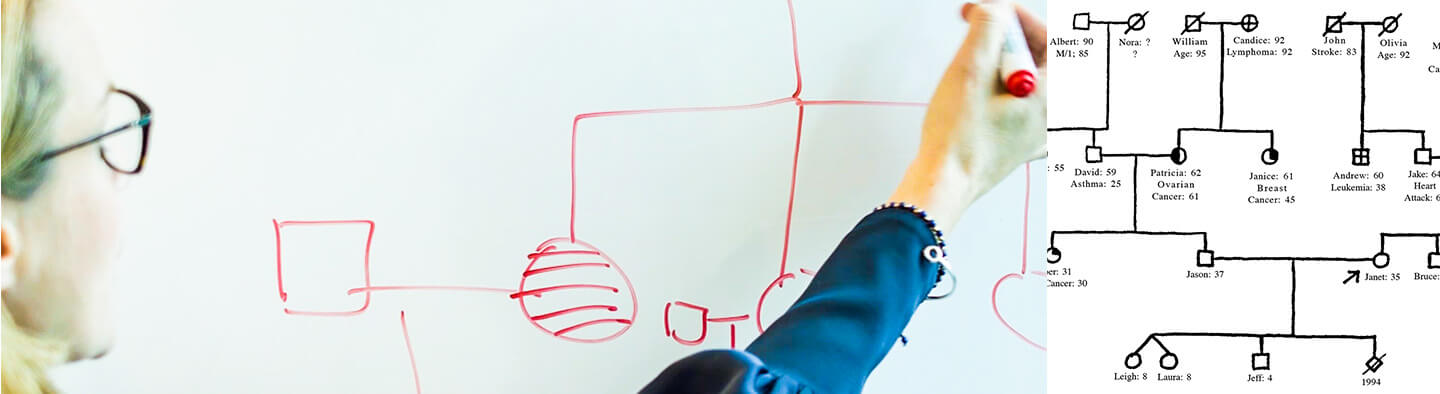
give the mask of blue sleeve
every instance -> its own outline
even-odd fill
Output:
[[[788,310],[743,352],[722,350],[701,352],[673,364],[645,388],[644,392],[702,392],[775,393],[786,392],[855,393],[860,391],[869,374],[884,357],[936,281],[937,266],[923,258],[922,249],[936,243],[926,222],[905,209],[884,209],[866,216],[841,242],[794,305]]]

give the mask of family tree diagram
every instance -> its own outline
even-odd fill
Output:
[[[481,294],[498,302],[514,302],[520,318],[530,323],[542,337],[582,345],[611,341],[625,335],[661,335],[678,346],[738,347],[737,330],[764,331],[767,323],[761,315],[774,316],[789,306],[783,302],[768,301],[780,288],[803,289],[819,267],[790,263],[790,235],[806,110],[813,107],[890,107],[910,110],[920,117],[927,104],[923,102],[881,101],[853,99],[813,99],[804,95],[798,25],[793,1],[786,0],[789,28],[790,44],[795,83],[789,95],[759,102],[720,106],[651,108],[582,113],[574,116],[570,130],[570,228],[526,251],[510,281],[489,277],[476,286],[394,283],[370,275],[370,246],[384,242],[384,223],[354,218],[315,220],[274,219],[276,284],[283,313],[299,317],[340,318],[371,313],[371,299],[392,292],[448,292]],[[773,125],[776,129],[794,133],[789,168],[789,189],[774,191],[786,195],[783,237],[772,278],[764,282],[738,284],[737,294],[753,298],[754,308],[724,309],[681,298],[645,305],[637,295],[645,291],[646,284],[632,279],[624,269],[666,263],[661,261],[628,261],[607,255],[604,245],[590,243],[584,230],[576,230],[579,212],[593,208],[577,202],[609,191],[583,188],[581,180],[589,146],[581,142],[589,124],[595,119],[644,117],[661,114],[706,113],[728,114],[762,110],[793,110],[794,124]],[[363,251],[363,258],[344,262],[323,253],[305,254],[294,251],[310,236],[326,239],[340,233],[350,234],[341,248]],[[996,279],[990,301],[998,321],[1019,340],[1042,351],[1046,347],[1016,330],[1001,314],[996,300],[1001,282],[1045,273],[1030,268],[1022,249],[1019,270]],[[416,357],[406,321],[406,311],[397,311],[417,391],[421,391],[424,359]],[[309,265],[309,272],[319,263],[320,279],[296,280],[295,267]],[[1021,231],[1028,232],[1030,168],[1027,164],[1024,211],[1017,214],[1028,222]],[[643,321],[645,315],[660,317]]]
[[[1052,92],[1050,130],[1051,230],[1047,258],[1052,336],[1052,388],[1062,392],[1186,390],[1308,388],[1320,391],[1393,390],[1408,392],[1434,386],[1421,378],[1440,350],[1427,313],[1404,307],[1408,300],[1429,305],[1440,291],[1440,205],[1435,183],[1440,176],[1427,135],[1440,124],[1433,115],[1421,116],[1436,99],[1433,87],[1440,79],[1440,32],[1426,26],[1440,14],[1424,7],[1394,9],[1301,7],[1233,2],[1200,9],[1184,5],[1129,10],[1087,5],[1057,14],[1068,20],[1051,23]],[[1345,215],[1351,207],[1365,211],[1361,216]]]

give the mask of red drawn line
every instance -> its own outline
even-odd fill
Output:
[[[618,293],[618,288],[609,286],[590,284],[566,284],[540,288],[513,293],[509,295],[509,298],[514,299],[526,296],[534,295],[538,296],[546,292],[569,289],[584,288],[588,288],[608,290],[614,293]]]
[[[290,220],[286,221],[278,221],[278,225],[283,226],[287,226],[298,225],[302,226],[311,225],[324,225],[347,224],[359,224],[372,225],[375,223],[370,220]]]
[[[532,320],[542,320],[586,310],[599,309],[604,309],[610,311],[617,311],[619,307],[608,305],[587,305],[585,306],[573,307],[531,317]]]
[[[282,312],[289,315],[306,316],[318,316],[337,317],[358,315],[364,312],[364,308],[358,310],[333,312],[319,311],[307,311],[293,310],[285,307]]]
[[[575,230],[578,181],[577,169],[578,155],[578,125],[580,120],[589,118],[664,113],[730,111],[756,109],[792,102],[799,107],[797,116],[796,139],[792,161],[792,173],[787,210],[786,227],[782,249],[781,264],[781,273],[784,274],[788,258],[789,237],[793,211],[795,187],[798,171],[798,156],[803,128],[804,107],[808,105],[859,105],[913,107],[926,107],[928,103],[912,102],[856,100],[806,100],[798,98],[800,90],[799,77],[798,48],[796,54],[797,80],[797,89],[794,96],[755,103],[738,105],[718,106],[680,107],[595,112],[579,114],[573,119],[572,126],[570,223],[570,239],[577,239]],[[532,258],[547,255],[545,251],[536,255],[532,254]],[[792,6],[792,30],[793,34],[793,3]]]
[[[276,255],[277,283],[280,299],[284,302],[288,300],[288,296],[284,289],[283,280],[283,273],[281,263],[281,242],[280,225],[277,219],[272,219],[272,223],[274,224],[276,240]]]
[[[742,321],[748,319],[750,315],[746,314],[744,315],[739,315],[735,316],[723,317],[707,318],[706,321],[709,322],[731,322]]]
[[[576,219],[578,187],[578,125],[582,119],[602,117],[665,113],[727,111],[755,109],[793,102],[797,105],[796,139],[792,160],[792,169],[787,207],[786,224],[782,249],[780,275],[763,294],[756,310],[757,329],[763,332],[758,316],[765,297],[773,287],[782,287],[785,279],[794,278],[794,274],[786,273],[796,185],[798,173],[798,158],[803,130],[804,110],[805,105],[859,105],[913,107],[925,107],[926,103],[886,101],[846,100],[821,100],[809,101],[799,98],[804,87],[798,47],[798,27],[793,0],[787,0],[787,9],[791,31],[792,57],[796,78],[796,86],[791,96],[758,103],[725,106],[679,107],[595,112],[576,115],[572,122],[572,133],[570,159],[571,182],[569,240],[576,240]],[[678,301],[676,303],[704,311],[702,307]],[[668,319],[665,326],[667,337],[671,334]],[[801,269],[801,274],[814,275],[813,271]],[[517,293],[510,296],[514,298],[525,295]],[[734,345],[733,324],[732,326],[732,348]],[[532,255],[532,266],[537,256]],[[667,317],[670,304],[666,304]],[[633,286],[626,285],[631,287],[633,300]],[[520,308],[524,311],[523,301]]]
[[[551,251],[556,247],[550,246],[544,251],[531,253],[527,255],[527,259],[536,259],[543,257],[558,255],[599,255],[599,251],[587,250],[573,250]]]
[[[528,254],[526,258],[531,261],[532,265],[537,258],[541,257],[541,253],[549,252],[558,248],[554,245],[544,246],[546,244],[542,244],[541,248],[537,249],[537,252],[532,253]]]
[[[754,109],[767,107],[785,103],[798,102],[799,100],[793,97],[786,97],[755,103],[734,105],[714,106],[675,107],[663,108],[609,111],[586,113],[577,115],[575,121],[590,118],[619,116],[643,114],[654,114],[688,112],[712,112]]]
[[[597,112],[579,114],[572,120],[571,163],[571,187],[569,239],[576,239],[575,223],[576,219],[577,191],[578,125],[580,120],[588,118],[663,113],[724,111],[755,109],[789,102],[793,102],[799,106],[796,133],[795,154],[792,165],[792,175],[788,203],[784,244],[782,250],[780,274],[785,274],[788,257],[788,251],[794,199],[801,131],[803,127],[804,105],[865,105],[888,106],[925,107],[927,103],[886,101],[846,100],[819,100],[809,101],[799,98],[804,87],[798,47],[798,25],[793,0],[787,0],[787,10],[790,26],[792,50],[792,58],[796,79],[795,89],[791,96],[758,103],[723,106],[678,107]]]
[[[628,319],[597,319],[574,325],[557,331],[553,335],[558,337],[572,331],[592,325],[608,323],[630,324],[633,322]]]
[[[793,4],[793,0],[787,0],[787,4],[789,16],[792,44],[792,52],[796,78],[796,88],[791,97],[797,98],[800,96],[802,88],[802,81],[798,50],[798,32],[795,13]]]
[[[997,281],[992,289],[992,310],[999,321],[1013,334],[1032,346],[1045,352],[1047,348],[1033,341],[1021,333],[1008,323],[999,312],[997,299],[998,289],[1005,280],[1012,279],[1023,279],[1023,275],[1027,272],[1028,244],[1028,215],[1030,203],[1031,188],[1030,184],[1031,178],[1031,165],[1028,161],[1026,164],[1026,187],[1022,231],[1022,269],[1017,273],[1011,273],[1004,276]],[[1038,275],[1045,276],[1042,271]]]
[[[796,276],[791,273],[786,273],[776,278],[762,293],[757,304],[755,315],[756,326],[759,333],[763,333],[764,331],[761,320],[761,311],[767,296],[772,289],[778,286],[783,286],[783,280],[794,278]]]
[[[810,270],[805,268],[800,268],[799,271],[803,274],[813,276],[815,275],[815,271]]]
[[[678,343],[689,346],[694,346],[699,344],[703,342],[706,336],[705,330],[703,330],[698,339],[692,340],[686,340],[679,337],[678,334],[672,336],[672,339]]]
[[[708,308],[707,308],[692,304],[682,301],[674,301],[674,303],[678,305],[695,309],[703,311],[708,311]]]
[[[1034,271],[1030,271],[1030,274],[1039,276],[1043,277],[1047,277],[1047,273],[1043,271],[1039,270],[1032,270]]]
[[[992,309],[998,319],[1010,332],[1029,344],[1043,351],[1047,349],[1043,346],[1034,342],[1011,326],[1000,314],[996,300],[996,296],[1001,283],[1010,278],[1019,279],[1023,278],[1021,274],[1012,273],[1004,276],[996,282],[992,290]]]
[[[787,207],[786,221],[782,246],[782,252],[780,268],[780,274],[786,274],[786,266],[788,259],[788,252],[793,214],[794,199],[798,172],[798,161],[801,143],[801,136],[803,128],[803,124],[805,108],[802,105],[798,110],[796,133],[793,156],[792,157],[792,169]]]
[[[366,292],[406,290],[434,290],[457,291],[474,291],[511,293],[516,291],[512,289],[508,289],[491,287],[465,286],[442,286],[421,285],[417,286],[372,286],[348,289],[347,295],[352,295],[357,293]]]
[[[595,266],[608,268],[610,265],[606,263],[577,263],[573,264],[567,264],[529,270],[525,271],[522,275],[527,277],[533,275],[552,271],[584,267],[591,266]]]
[[[929,103],[917,102],[878,101],[854,100],[804,100],[802,99],[798,105],[805,106],[847,105],[885,106],[906,107],[926,107]]]
[[[417,394],[421,394],[421,389],[418,374],[418,370],[409,334],[408,333],[408,326],[405,319],[405,313],[402,309],[400,312],[400,320],[402,327],[402,332],[404,336],[406,344],[407,352],[409,354],[413,377],[415,382],[415,389]]]
[[[589,118],[647,114],[686,112],[707,112],[740,110],[761,108],[791,102],[799,102],[796,97],[787,97],[763,102],[739,105],[719,106],[680,107],[595,112],[576,115],[572,122],[571,161],[571,193],[570,240],[576,239],[575,228],[576,196],[577,183],[576,178],[576,168],[578,143],[578,125],[581,120]]]
[[[734,349],[736,345],[735,340],[736,334],[735,329],[735,325],[731,323],[730,328],[730,346],[733,350]]]
[[[1028,224],[1031,190],[1031,163],[1026,161],[1025,165],[1026,175],[1024,207],[1022,230],[1022,268],[1020,271],[1022,274],[1027,271],[1028,263]]]

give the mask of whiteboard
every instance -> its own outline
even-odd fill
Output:
[[[924,103],[964,35],[956,1],[793,1],[777,0],[729,2],[643,1],[452,2],[128,0],[87,4],[86,10],[116,84],[136,91],[155,107],[156,126],[146,172],[126,185],[127,238],[113,277],[118,346],[106,357],[53,370],[58,385],[69,392],[288,392],[341,393],[478,392],[632,392],[671,362],[699,350],[746,345],[794,299],[839,240],[869,209],[888,198],[916,148]],[[1020,169],[974,206],[948,238],[958,263],[959,289],[952,298],[925,304],[867,385],[868,392],[1036,392],[1044,390],[1045,299],[1039,259],[1045,240],[1044,162]]]

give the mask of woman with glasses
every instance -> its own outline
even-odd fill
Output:
[[[134,93],[114,87],[102,68],[88,31],[76,26],[76,13],[61,2],[35,2],[20,0],[3,0],[3,6],[3,151],[0,156],[3,166],[3,222],[0,226],[0,244],[3,248],[3,343],[2,347],[3,393],[53,392],[44,376],[44,367],[65,361],[97,357],[108,351],[112,334],[102,300],[107,299],[107,273],[117,247],[116,194],[120,179],[140,172],[144,165],[152,120],[149,107]]]

